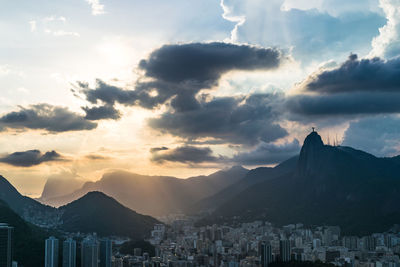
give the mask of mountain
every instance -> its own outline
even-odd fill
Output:
[[[0,223],[6,223],[10,226],[14,227],[13,237],[14,253],[14,258],[19,264],[27,267],[31,267],[44,266],[44,258],[43,254],[44,248],[44,242],[48,235],[48,233],[37,227],[26,222],[16,213],[3,201],[0,200]]]
[[[27,221],[41,226],[45,222],[50,222],[54,224],[57,220],[57,212],[55,208],[48,206],[42,204],[28,197],[22,195],[2,176],[0,176],[0,200],[2,200],[8,204],[10,208]],[[52,217],[53,219],[48,220]]]
[[[265,181],[251,186],[224,203],[213,213],[198,223],[203,224],[234,220],[245,221],[257,219],[267,220],[277,224],[284,224],[302,222],[308,225],[339,225],[345,234],[362,234],[385,231],[394,224],[400,221],[400,163],[397,158],[379,158],[365,152],[348,147],[324,145],[321,138],[317,132],[312,132],[306,137],[297,162],[292,172]]]
[[[65,195],[70,194],[77,190],[81,188],[84,183],[83,181],[75,178],[76,177],[71,177],[71,175],[68,175],[64,176],[59,176],[51,177],[47,180],[43,190],[40,198],[36,200],[41,202],[45,202],[47,199],[51,199],[59,197]]]
[[[295,156],[283,162],[275,167],[261,167],[248,171],[244,178],[220,191],[213,195],[202,199],[186,209],[186,212],[193,214],[201,212],[209,212],[215,210],[218,206],[234,197],[236,195],[244,191],[251,186],[264,181],[276,178],[283,175],[287,174],[293,171],[297,164],[298,156]]]
[[[140,213],[155,216],[159,216],[174,213],[180,213],[190,206],[202,199],[211,196],[230,185],[235,183],[242,179],[246,174],[248,170],[239,166],[236,166],[229,169],[219,171],[208,176],[199,176],[186,179],[180,179],[172,177],[160,176],[151,176],[141,175],[123,171],[119,171],[108,173],[103,175],[102,179],[96,182],[88,182],[83,185],[82,188],[70,194],[59,197],[47,199],[44,203],[54,206],[60,206],[79,198],[91,191],[100,191],[114,198],[124,205]]]
[[[149,235],[155,224],[159,223],[157,220],[149,216],[142,215],[135,212],[117,202],[116,200],[100,192],[90,192],[81,198],[59,208],[62,213],[62,223],[61,228],[68,232],[79,232],[90,233],[95,232],[101,236],[108,236],[112,235],[121,236],[127,236],[135,240],[140,240]]]

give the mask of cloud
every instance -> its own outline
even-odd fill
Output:
[[[0,117],[0,131],[4,131],[8,129],[14,129],[19,130],[24,129],[41,130],[45,130],[49,132],[63,132],[70,131],[91,130],[96,128],[97,124],[89,121],[77,113],[71,112],[68,108],[50,105],[48,104],[38,104],[36,105],[32,105],[27,108],[21,107],[19,111],[10,112]]]
[[[373,154],[377,156],[392,156],[400,154],[400,118],[392,115],[390,116],[376,116],[368,118],[364,118],[358,121],[352,122],[350,124],[344,135],[343,145],[349,145],[356,148]]]
[[[150,151],[152,153],[156,153],[156,152],[168,150],[170,148],[164,147],[153,147],[155,148],[151,148]]]
[[[389,60],[383,60],[379,58],[367,59],[363,59],[359,60],[356,55],[353,54],[338,68],[321,72],[311,76],[303,85],[303,90],[311,92],[315,92],[331,94],[349,92],[364,92],[368,91],[379,92],[400,92],[400,58]]]
[[[91,107],[92,108],[86,107],[82,107],[86,114],[85,119],[90,120],[94,120],[111,119],[116,120],[120,119],[121,115],[119,111],[112,106],[106,105],[107,106]]]
[[[96,161],[107,160],[111,159],[111,157],[98,154],[88,154],[90,155],[86,155],[85,158],[91,160]]]
[[[92,11],[92,15],[100,15],[105,13],[104,9],[104,5],[102,4],[100,4],[99,0],[86,0],[86,1],[91,7]]]
[[[31,32],[35,32],[37,29],[37,22],[34,20],[33,20],[29,21],[29,23]]]
[[[237,163],[244,165],[260,165],[275,164],[280,163],[298,154],[300,150],[299,140],[295,139],[291,142],[287,142],[282,144],[266,143],[262,143],[253,150],[248,152],[244,152],[236,154],[230,161]]]
[[[125,105],[137,105],[151,109],[174,98],[171,104],[176,110],[186,110],[199,107],[195,97],[201,89],[210,89],[217,85],[222,75],[230,71],[239,70],[245,71],[260,70],[270,70],[278,68],[285,59],[279,50],[271,48],[264,48],[246,45],[239,45],[216,42],[212,43],[195,43],[171,45],[165,45],[151,53],[147,59],[140,61],[139,68],[144,74],[135,85],[135,90],[127,90],[107,84],[97,79],[96,89],[90,89],[87,83],[79,82],[77,90],[84,94],[88,101],[94,104],[100,102],[111,105],[118,103]]]
[[[306,116],[310,119],[322,116],[331,116],[376,114],[395,113],[400,112],[400,59],[384,60],[377,58],[359,60],[356,55],[351,55],[348,60],[338,67],[333,69],[325,70],[315,73],[306,79],[300,86],[302,93],[288,97],[286,104],[287,108],[291,113],[291,118],[303,120]]]
[[[234,18],[243,18],[242,22],[238,19],[233,31],[236,42],[255,44],[266,46],[276,46],[286,49],[291,49],[293,57],[305,64],[311,64],[315,61],[319,62],[343,56],[351,51],[366,54],[370,51],[370,43],[373,37],[379,34],[378,29],[387,23],[384,17],[375,10],[370,10],[370,1],[350,1],[340,0],[343,4],[338,4],[338,0],[330,1],[314,1],[326,5],[320,2],[330,2],[326,8],[301,10],[291,7],[283,0],[270,0],[267,5],[265,0],[254,0],[250,1],[236,0],[224,0],[224,14],[229,11],[228,16],[223,16],[230,22]],[[339,12],[335,15],[326,12],[326,10]],[[310,4],[312,0],[304,1]],[[295,0],[290,2],[300,2]]]
[[[380,56],[378,57],[391,58],[400,55],[400,0],[379,0],[380,6],[383,10],[386,16],[387,21],[385,25],[379,29],[379,35],[374,38],[372,42],[372,50],[369,56],[372,57]]]
[[[80,37],[80,34],[76,32],[68,31],[59,30],[55,31],[49,31],[49,33],[51,33],[55,36],[69,36]]]
[[[151,53],[149,58],[140,62],[139,67],[144,70],[147,76],[160,80],[170,82],[196,81],[202,84],[201,87],[207,87],[211,84],[213,84],[225,73],[232,70],[244,70],[273,69],[279,67],[282,57],[281,53],[278,49],[256,47],[247,45],[241,45],[213,42],[215,43],[193,43],[177,45],[165,45]]]
[[[150,150],[152,154],[151,159],[153,162],[162,163],[166,161],[172,162],[189,163],[193,163],[214,162],[220,160],[220,158],[213,156],[212,150],[207,147],[203,148],[192,146],[183,146],[172,149],[170,149],[163,147],[162,149],[154,148]]]
[[[21,152],[17,152],[7,155],[0,157],[0,162],[19,167],[30,167],[35,165],[39,165],[45,162],[55,161],[59,161],[64,160],[62,156],[55,151],[50,151],[43,154],[38,150],[29,150],[27,151]]]
[[[278,68],[287,58],[277,49],[235,44],[214,42],[215,43],[194,43],[171,45],[165,45],[151,53],[148,58],[140,61],[138,69],[143,73],[135,84],[135,90],[121,88],[104,82],[98,79],[95,88],[91,89],[88,83],[78,82],[73,90],[75,94],[81,93],[92,105],[101,104],[111,107],[117,104],[129,106],[135,105],[151,109],[167,103],[169,109],[157,118],[149,119],[148,124],[154,129],[174,135],[185,139],[189,142],[204,138],[211,138],[225,143],[246,144],[255,144],[260,141],[269,142],[287,135],[286,131],[273,121],[277,116],[276,112],[272,110],[281,100],[281,94],[276,94],[218,98],[212,98],[208,95],[200,94],[201,90],[214,88],[225,73],[236,70],[246,71],[261,70],[272,70]]]
[[[230,41],[235,42],[237,41],[238,37],[238,28],[246,22],[246,17],[242,15],[243,16],[237,15],[232,15],[232,11],[230,7],[226,5],[224,0],[221,0],[220,3],[221,8],[223,9],[223,13],[222,16],[224,19],[235,23],[235,25],[232,31],[231,32],[231,36]]]
[[[226,143],[253,145],[261,141],[268,142],[278,139],[287,135],[287,131],[277,124],[276,121],[280,113],[278,107],[282,104],[284,99],[282,94],[266,94],[262,95],[251,95],[243,97],[222,97],[214,98],[209,101],[200,101],[198,108],[190,110],[177,112],[172,111],[164,113],[157,118],[153,118],[148,121],[149,126],[162,132],[183,138],[189,141],[205,138],[210,138],[222,141]]]
[[[318,117],[325,116],[359,115],[366,114],[395,113],[400,113],[400,93],[373,93],[369,92],[363,93],[353,92],[330,95],[297,95],[288,98],[286,104],[287,108],[291,112],[290,117],[295,120],[304,118],[305,115],[309,119],[314,119]]]

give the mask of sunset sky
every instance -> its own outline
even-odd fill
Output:
[[[97,180],[106,172],[115,169],[123,169],[142,174],[175,176],[180,178],[209,173],[235,164],[250,167],[274,165],[298,153],[304,138],[314,125],[325,141],[340,143],[364,150],[377,156],[392,156],[400,154],[400,26],[400,0],[168,0],[19,0],[1,0],[0,17],[1,42],[0,47],[0,171],[23,194],[39,196],[48,177],[61,177]]]

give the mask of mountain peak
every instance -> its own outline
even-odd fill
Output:
[[[312,131],[305,139],[304,141],[303,148],[309,146],[322,147],[324,144],[320,135],[316,131]]]
[[[324,148],[324,144],[321,137],[317,132],[313,130],[305,139],[303,145],[301,149],[300,155],[298,163],[298,175],[299,173],[302,177],[303,176],[307,174],[311,171],[313,170],[314,164],[318,159],[321,152]]]

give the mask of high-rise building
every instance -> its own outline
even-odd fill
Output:
[[[81,267],[98,267],[99,259],[99,242],[98,242],[96,237],[94,236],[89,236],[82,241],[81,248]]]
[[[63,267],[76,267],[76,241],[70,238],[69,238],[63,242]]]
[[[290,240],[286,240],[280,240],[280,255],[281,261],[286,262],[290,261],[291,259],[291,247]]]
[[[272,261],[272,247],[269,243],[265,242],[262,242],[260,246],[260,247],[261,267],[268,267]]]
[[[11,227],[6,224],[0,223],[0,267],[12,267],[13,247],[13,240],[12,242],[13,234],[13,227]]]
[[[59,248],[58,239],[52,236],[45,240],[45,267],[58,267],[58,256]]]
[[[112,265],[112,244],[111,240],[107,239],[102,239],[100,242],[100,267],[111,267]]]

